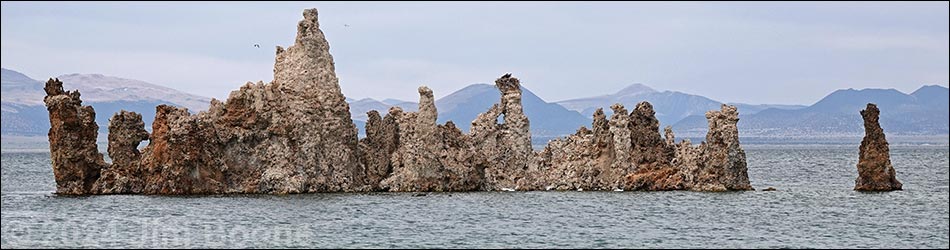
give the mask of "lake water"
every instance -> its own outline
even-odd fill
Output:
[[[194,196],[148,196],[126,195],[63,197],[52,194],[55,189],[48,153],[2,153],[2,248],[46,247],[261,247],[372,248],[443,247],[456,248],[497,247],[662,248],[680,247],[799,248],[857,247],[870,248],[948,248],[950,231],[948,159],[948,146],[892,146],[891,154],[898,178],[904,185],[904,191],[869,193],[852,191],[856,175],[857,145],[777,146],[746,146],[751,184],[758,190],[771,186],[779,190],[772,192],[755,191],[719,193],[685,192],[501,192],[433,193],[423,197],[406,193]]]

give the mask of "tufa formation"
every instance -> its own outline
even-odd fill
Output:
[[[865,135],[861,143],[859,151],[859,161],[857,165],[858,172],[858,176],[855,182],[854,190],[863,191],[881,191],[902,190],[902,183],[897,180],[895,170],[891,164],[889,154],[889,147],[882,129],[879,123],[879,116],[880,112],[876,105],[872,103],[868,103],[866,109],[860,111],[864,121]]]
[[[59,194],[182,194],[355,192],[384,191],[402,192],[550,190],[683,190],[706,191],[750,190],[744,152],[738,142],[738,114],[734,106],[723,105],[721,110],[706,112],[710,128],[704,143],[694,147],[688,140],[676,144],[669,126],[661,137],[652,104],[643,101],[630,111],[618,103],[610,107],[615,112],[609,118],[599,109],[590,128],[582,127],[573,135],[553,140],[539,152],[532,151],[528,119],[522,108],[520,81],[508,74],[496,79],[495,84],[501,95],[500,101],[473,120],[470,134],[463,133],[450,121],[440,125],[432,91],[424,85],[418,89],[420,96],[418,112],[407,112],[393,106],[383,117],[378,111],[369,111],[365,138],[359,139],[337,79],[329,46],[319,26],[316,9],[307,9],[298,25],[295,44],[287,48],[277,47],[273,82],[248,83],[230,94],[226,101],[212,100],[209,109],[193,115],[187,109],[164,105],[157,106],[151,134],[146,131],[140,114],[124,111],[114,114],[109,123],[108,152],[112,162],[106,163],[96,147],[97,128],[93,107],[82,105],[78,91],[65,92],[59,79],[50,79],[46,84],[45,102],[49,112],[51,127],[49,134],[51,157]],[[882,150],[873,147],[887,158],[886,141]],[[146,139],[150,143],[140,151],[138,145]],[[862,165],[866,147],[862,143]]]
[[[315,8],[304,11],[304,19],[298,23],[295,45],[285,48],[277,47],[273,83],[248,83],[230,94],[227,101],[212,100],[209,110],[193,115],[186,109],[164,105],[158,106],[151,136],[146,134],[140,115],[121,111],[111,119],[108,151],[113,162],[109,164],[103,162],[95,147],[96,125],[92,120],[95,114],[90,106],[82,107],[78,92],[62,92],[62,83],[55,79],[48,80],[46,102],[53,127],[49,135],[59,193],[69,194],[130,193],[160,194],[261,193],[278,193],[369,191],[373,186],[368,181],[378,178],[378,169],[367,170],[360,160],[356,128],[349,115],[349,108],[339,87],[328,45],[319,26]],[[149,145],[140,153],[136,148],[141,140],[149,139]]]

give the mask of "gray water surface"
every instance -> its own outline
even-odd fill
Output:
[[[473,248],[477,247],[620,248],[725,247],[756,248],[868,247],[875,248],[948,248],[950,233],[948,148],[921,146],[892,147],[892,161],[904,186],[904,191],[867,193],[852,191],[856,174],[857,146],[802,146],[746,147],[751,184],[759,190],[769,187],[778,188],[773,192],[756,191],[717,193],[685,192],[498,192],[434,193],[419,197],[406,193],[307,194],[297,195],[159,196],[123,195],[73,197],[57,196],[48,153],[2,153],[2,248],[45,247],[347,247],[352,248],[427,247]]]

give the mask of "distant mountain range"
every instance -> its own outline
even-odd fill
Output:
[[[809,107],[793,110],[768,109],[752,114],[743,115],[740,108],[739,130],[746,136],[771,137],[819,137],[842,136],[862,136],[864,132],[862,119],[859,113],[869,102],[877,104],[881,111],[880,122],[887,134],[906,135],[950,135],[950,109],[947,104],[950,99],[950,88],[934,85],[924,86],[909,95],[893,89],[848,89],[835,91]],[[707,126],[705,117],[700,116],[692,116],[683,119],[674,125],[674,130],[689,135],[705,134]]]
[[[209,98],[190,94],[169,88],[137,80],[94,74],[69,74],[56,77],[63,82],[66,90],[80,90],[84,104],[93,106],[97,114],[96,120],[102,134],[107,131],[108,122],[114,113],[124,109],[142,114],[144,122],[148,125],[153,121],[155,114],[155,107],[160,104],[169,104],[188,108],[192,113],[207,109],[210,102]],[[2,86],[2,121],[2,133],[6,135],[47,135],[49,127],[48,114],[43,102],[45,81],[36,80],[26,76],[19,72],[3,68],[0,77],[0,86]],[[149,125],[145,129],[152,130]]]
[[[863,135],[863,126],[858,112],[869,102],[876,103],[881,110],[881,123],[888,134],[911,135],[949,135],[950,91],[945,87],[930,84],[908,94],[892,89],[837,90],[811,106],[797,105],[751,104],[729,103],[738,107],[740,114],[739,129],[742,137],[826,137]],[[634,84],[611,94],[553,102],[546,102],[524,87],[522,100],[535,143],[544,143],[549,139],[574,133],[581,126],[590,126],[593,112],[602,107],[608,115],[612,112],[609,107],[615,103],[622,103],[629,111],[640,101],[652,102],[662,126],[673,125],[676,135],[684,137],[703,137],[708,126],[704,115],[706,111],[719,109],[721,102],[697,95],[673,91],[658,91],[642,84]],[[207,109],[210,98],[195,95],[137,80],[94,74],[70,74],[59,76],[67,90],[80,89],[85,104],[92,105],[96,111],[100,132],[105,133],[109,118],[116,112],[123,109],[141,113],[149,131],[158,104],[167,104],[186,107],[194,113]],[[2,135],[46,136],[49,128],[48,115],[43,102],[43,83],[12,70],[2,68]],[[473,119],[499,100],[499,92],[491,84],[472,84],[436,100],[440,124],[450,120],[467,132]],[[378,100],[367,98],[356,100],[347,97],[353,120],[363,135],[367,110],[377,110],[384,116],[390,107],[398,106],[407,111],[416,111],[417,102],[392,99]]]
[[[565,100],[556,102],[564,107],[581,113],[586,117],[591,117],[597,108],[603,108],[608,117],[613,112],[609,107],[616,103],[622,103],[627,110],[632,110],[640,101],[647,101],[651,103],[656,113],[657,118],[663,126],[673,124],[687,117],[696,115],[703,116],[708,110],[718,110],[722,103],[702,96],[673,91],[657,91],[643,84],[633,84],[615,93],[592,97]],[[769,108],[786,109],[798,109],[806,107],[801,105],[782,105],[764,104],[756,105],[736,103],[731,105],[736,105],[741,114],[752,114]]]

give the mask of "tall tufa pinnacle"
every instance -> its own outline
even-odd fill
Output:
[[[865,135],[860,146],[859,159],[857,166],[859,176],[856,180],[854,190],[865,191],[879,191],[902,190],[902,183],[897,180],[895,171],[889,159],[889,147],[882,129],[879,123],[879,110],[876,105],[872,103],[868,103],[866,109],[860,112],[864,120]]]

